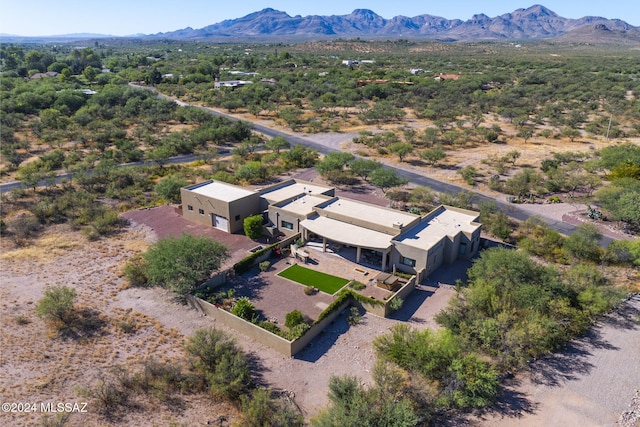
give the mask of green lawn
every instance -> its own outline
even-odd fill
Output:
[[[316,271],[297,265],[292,265],[292,266],[281,272],[278,275],[284,278],[309,286],[313,286],[321,291],[332,295],[349,282],[349,280]]]

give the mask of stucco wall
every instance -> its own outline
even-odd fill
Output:
[[[260,214],[261,201],[259,194],[253,194],[240,199],[232,201],[229,205],[229,218],[228,216],[230,232],[234,233],[243,230],[244,219],[250,216]],[[239,216],[239,220],[235,218]]]
[[[291,346],[291,342],[262,328],[240,318],[201,299],[188,295],[187,300],[190,305],[210,317],[262,344],[266,345],[283,354],[289,357],[293,355]]]
[[[302,227],[298,223],[306,218],[306,215],[297,215],[291,212],[282,209],[275,206],[270,206],[268,212],[269,216],[269,220],[275,225],[277,229],[287,237],[300,233],[302,231]],[[287,221],[294,225],[292,230],[282,227],[282,221]]]
[[[222,216],[228,220],[228,232],[233,233],[243,230],[243,222],[246,217],[260,213],[260,195],[257,193],[229,202],[221,200],[195,193],[186,188],[181,188],[181,196],[183,217],[188,220],[203,225],[213,226],[212,218],[212,214]],[[201,208],[205,214],[198,213]],[[190,205],[193,209],[189,210]],[[239,215],[239,219],[235,218]]]

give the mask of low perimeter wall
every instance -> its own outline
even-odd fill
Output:
[[[262,344],[272,348],[285,356],[291,357],[300,351],[319,334],[323,331],[325,327],[338,317],[346,307],[353,302],[349,299],[332,313],[321,321],[311,326],[303,336],[294,341],[290,341],[252,323],[238,317],[208,302],[188,294],[187,301],[190,306],[200,311],[210,317]]]
[[[404,301],[410,293],[413,292],[416,286],[416,276],[412,276],[406,284],[401,288],[390,298],[386,301],[384,305],[372,304],[365,302],[358,302],[364,310],[368,312],[377,316],[386,318],[391,314],[391,310],[390,306],[392,301],[397,298],[402,298]]]

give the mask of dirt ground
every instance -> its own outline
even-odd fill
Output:
[[[261,383],[274,389],[291,391],[305,416],[310,417],[327,404],[328,379],[333,375],[357,375],[366,383],[371,381],[371,372],[375,359],[372,340],[398,321],[407,321],[419,328],[434,327],[433,316],[443,307],[454,292],[452,287],[442,282],[439,286],[420,288],[394,320],[365,315],[361,324],[350,328],[343,314],[316,340],[294,358],[287,358],[228,329],[174,301],[170,293],[160,289],[123,289],[122,264],[133,254],[143,249],[157,237],[149,228],[133,225],[119,236],[88,243],[80,235],[61,228],[48,234],[52,241],[45,247],[43,242],[36,242],[28,251],[4,248],[0,261],[3,274],[0,283],[2,334],[0,373],[0,391],[3,402],[46,402],[50,401],[77,402],[87,401],[89,414],[73,414],[69,425],[106,425],[104,419],[96,417],[97,403],[81,391],[92,387],[117,364],[136,369],[145,358],[153,357],[178,363],[185,358],[181,348],[185,339],[201,328],[215,326],[235,336],[240,346],[258,360],[258,378]],[[44,322],[36,316],[34,307],[47,285],[66,285],[77,289],[79,304],[93,310],[105,323],[99,331],[85,339],[67,340],[53,336]],[[166,425],[172,422],[194,425],[226,416],[232,423],[236,414],[234,409],[224,404],[210,404],[207,396],[181,396],[182,410],[149,403],[118,421],[117,425]],[[37,423],[44,414],[1,414],[0,425],[30,426]],[[118,329],[118,321],[132,318],[136,325],[135,332],[128,334]]]
[[[100,407],[94,393],[99,389],[100,379],[111,377],[116,366],[139,372],[143,361],[150,359],[184,365],[185,355],[181,348],[188,333],[173,326],[174,322],[163,322],[155,313],[163,304],[148,305],[147,299],[126,298],[130,291],[123,291],[122,265],[134,254],[146,248],[156,237],[145,228],[134,226],[110,238],[88,243],[80,233],[59,225],[51,229],[31,246],[20,249],[12,248],[6,239],[1,242],[0,261],[0,323],[2,327],[0,337],[0,396],[3,403],[10,402],[36,404],[37,411],[29,413],[0,413],[0,426],[37,426],[47,414],[40,410],[40,402],[87,403],[86,413],[72,413],[68,426],[100,426],[113,424],[98,415]],[[138,408],[114,415],[113,425],[168,425],[172,423],[194,425],[201,421],[217,420],[221,414],[233,421],[237,416],[237,410],[226,403],[214,402],[205,394],[179,396],[168,404],[153,398],[140,398]],[[35,307],[46,286],[71,286],[77,293],[76,307],[82,316],[73,334],[66,338],[59,337],[44,321],[36,316]],[[171,314],[180,318],[180,312]],[[123,295],[128,302],[122,302]]]

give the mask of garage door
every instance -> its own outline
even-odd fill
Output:
[[[213,214],[214,219],[213,223],[214,227],[224,231],[227,232],[229,231],[228,226],[228,219],[224,217]]]

